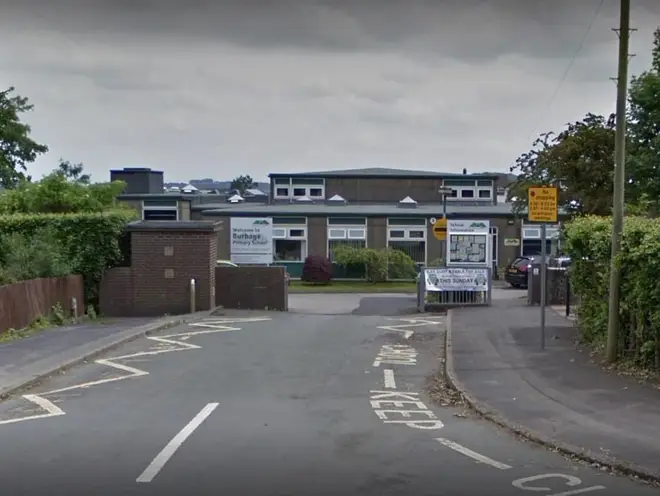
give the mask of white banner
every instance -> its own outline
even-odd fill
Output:
[[[484,292],[488,291],[488,269],[484,268],[438,268],[424,269],[424,273],[426,284],[426,291],[436,292],[453,291],[467,291]]]
[[[231,261],[237,264],[273,264],[273,225],[272,218],[249,218],[235,217],[231,218],[230,247]]]

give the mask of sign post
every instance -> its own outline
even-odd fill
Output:
[[[546,325],[546,314],[545,310],[547,299],[547,261],[546,257],[547,249],[547,233],[546,228],[547,224],[556,224],[558,221],[558,189],[554,187],[530,187],[528,191],[528,218],[529,222],[541,223],[541,244],[540,275],[541,281],[540,307],[541,311],[540,326],[540,341],[541,350],[545,350],[546,339],[545,335]]]

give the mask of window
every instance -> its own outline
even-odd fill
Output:
[[[303,253],[304,247],[304,241],[284,239],[276,239],[274,242],[274,257],[276,262],[297,261],[303,261],[304,259]]]
[[[178,201],[174,200],[143,200],[142,216],[143,220],[162,221],[178,221]]]
[[[366,229],[362,228],[356,228],[351,226],[339,227],[331,226],[333,227],[328,227],[328,258],[332,259],[334,250],[341,246],[347,246],[358,249],[367,247],[367,236]]]
[[[468,200],[471,199],[492,200],[492,194],[493,180],[457,179],[448,179],[443,181],[443,187],[448,187],[452,188],[452,193],[446,197],[449,199],[464,199]]]
[[[325,196],[325,180],[321,178],[290,177],[292,178],[277,178],[273,180],[276,187],[274,197],[277,199],[284,199],[308,197],[315,199],[323,199]]]
[[[449,194],[448,197],[453,198],[457,198],[458,196],[458,190],[452,188],[450,196]]]
[[[484,189],[480,189],[478,192],[478,195],[480,199],[491,199],[492,194],[491,190]]]
[[[298,197],[307,196],[306,193],[306,189],[304,188],[298,188],[298,187],[293,189],[293,193],[294,197]]]
[[[420,220],[425,224],[425,219],[410,219],[414,222],[413,226],[403,226],[399,227],[399,223],[404,219],[388,219],[388,225],[394,225],[398,227],[394,228],[388,228],[387,245],[389,248],[399,250],[405,253],[413,259],[416,263],[421,264],[425,263],[426,259],[426,229],[420,229]]]
[[[491,254],[494,267],[498,267],[498,256],[499,252],[498,247],[498,227],[490,227],[490,233],[492,237],[492,250]]]
[[[538,228],[527,228],[523,229],[523,239],[540,239],[540,229]]]
[[[289,197],[289,188],[277,188],[276,191],[275,196],[278,197]]]
[[[367,226],[367,219],[364,217],[330,217],[326,220],[328,225],[339,226]]]
[[[312,197],[322,197],[323,195],[323,189],[321,188],[310,188],[309,192],[310,192],[309,196]]]
[[[461,190],[461,198],[474,198],[474,190],[472,189],[465,189]]]

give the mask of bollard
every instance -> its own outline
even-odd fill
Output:
[[[71,306],[71,308],[73,316],[74,321],[77,321],[78,319],[78,310],[77,299],[76,297],[72,297]]]
[[[190,313],[195,313],[196,309],[196,283],[194,278],[193,277],[190,281]]]

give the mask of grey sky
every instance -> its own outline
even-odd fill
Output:
[[[169,181],[212,176],[223,180],[244,172],[261,179],[271,172],[371,167],[387,167],[455,171],[507,170],[519,154],[528,149],[533,136],[590,112],[609,113],[614,107],[617,44],[618,0],[606,0],[576,61],[553,101],[553,96],[601,0],[401,0],[327,1],[318,0],[236,1],[224,6],[213,0],[168,1],[110,0],[4,0],[0,20],[0,88],[12,85],[36,105],[29,118],[34,136],[52,148],[30,171],[37,176],[52,168],[59,157],[83,162],[96,180],[107,179],[109,168],[137,165],[163,169]],[[632,73],[638,73],[649,65],[653,30],[660,24],[660,0],[636,0],[633,12]]]

